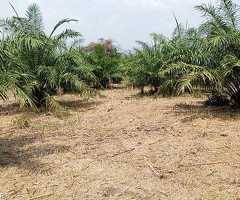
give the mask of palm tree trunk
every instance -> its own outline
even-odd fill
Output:
[[[143,96],[144,92],[144,86],[141,86],[140,90],[141,88],[141,93]]]

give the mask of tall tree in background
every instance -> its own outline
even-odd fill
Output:
[[[113,44],[112,40],[108,40],[100,39],[100,41],[96,43],[90,43],[85,49],[86,57],[87,61],[93,68],[93,72],[97,78],[98,79],[99,87],[108,88],[112,82],[118,82],[121,80],[121,76],[120,72],[119,65],[121,59],[121,55],[118,50]]]

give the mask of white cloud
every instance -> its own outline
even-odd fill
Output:
[[[151,7],[156,7],[160,5],[161,3],[161,1],[159,0],[124,0],[125,3],[130,6],[142,6],[146,7],[144,6]]]
[[[96,40],[101,37],[111,37],[121,45],[125,49],[134,46],[136,40],[148,40],[150,32],[158,32],[166,35],[170,35],[175,25],[173,18],[173,12],[178,17],[181,22],[189,24],[193,26],[198,24],[202,21],[200,14],[193,9],[194,6],[199,4],[208,2],[212,0],[67,0],[11,0],[21,15],[22,15],[29,4],[35,2],[39,4],[43,13],[46,30],[50,30],[57,21],[67,17],[79,19],[79,23],[73,23],[73,28],[81,32],[87,41]],[[13,13],[8,3],[9,0],[1,0],[0,12],[2,17],[11,16]]]

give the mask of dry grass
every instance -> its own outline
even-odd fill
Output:
[[[88,101],[82,100],[79,96],[69,95],[62,96],[58,99],[61,105],[68,109],[68,116],[60,117],[55,115],[30,113],[20,111],[14,102],[0,106],[0,198],[22,200],[31,199],[70,200],[74,199],[85,200],[109,200],[144,199],[148,200],[171,199],[240,199],[240,147],[239,143],[240,135],[240,119],[238,110],[229,110],[229,108],[212,108],[204,107],[202,98],[181,97],[177,98],[162,98],[140,97],[136,95],[136,91],[119,88],[101,92],[101,96]]]

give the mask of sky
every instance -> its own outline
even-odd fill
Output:
[[[80,20],[71,24],[71,28],[80,32],[85,40],[85,44],[91,41],[96,41],[100,38],[111,39],[122,49],[126,50],[136,46],[135,40],[148,41],[150,33],[159,33],[170,36],[175,26],[173,15],[175,15],[181,23],[191,26],[196,26],[202,22],[201,14],[194,10],[194,6],[203,3],[207,3],[215,0],[1,0],[0,15],[2,17],[12,16],[13,12],[9,4],[10,1],[17,10],[19,14],[23,15],[28,5],[35,2],[40,6],[43,15],[45,30],[49,32],[54,25],[61,19],[66,18],[72,18]]]

